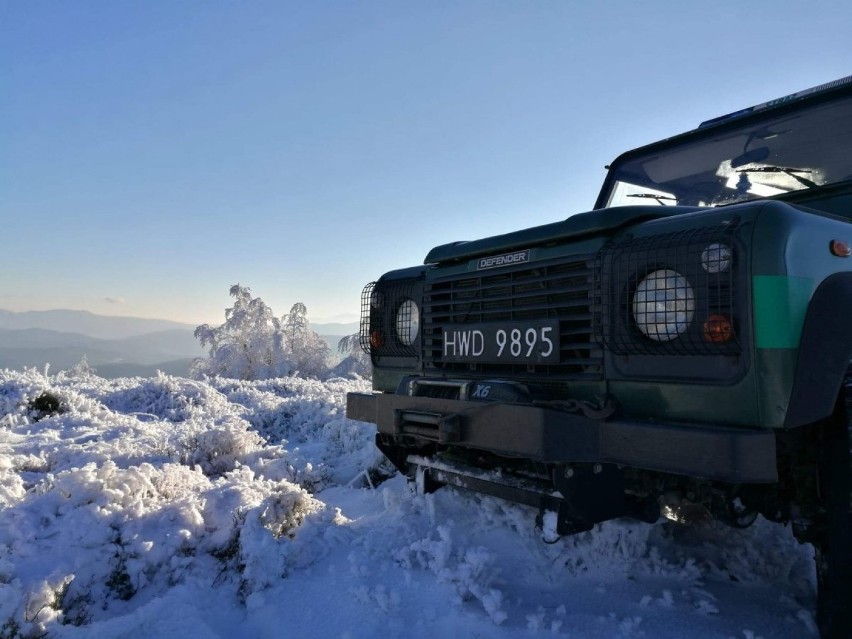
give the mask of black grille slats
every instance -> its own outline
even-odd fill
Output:
[[[519,268],[505,268],[498,271],[428,282],[424,288],[423,332],[424,366],[449,374],[511,375],[516,376],[550,374],[566,379],[600,379],[602,367],[602,352],[599,344],[593,339],[592,304],[595,275],[595,256],[586,256],[569,262],[547,263]],[[442,328],[448,325],[473,325],[506,322],[529,321],[555,318],[559,320],[560,342],[559,364],[511,364],[442,362],[443,343]]]

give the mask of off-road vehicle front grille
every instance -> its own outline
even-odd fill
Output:
[[[600,345],[593,337],[593,304],[595,280],[595,255],[590,255],[568,261],[550,262],[515,269],[507,268],[498,271],[437,280],[425,283],[423,301],[423,362],[426,370],[446,374],[524,377],[529,375],[541,380],[549,375],[567,379],[599,379],[602,374],[602,353]],[[489,323],[544,320],[558,318],[560,351],[559,363],[541,364],[443,362],[443,326],[474,326]]]

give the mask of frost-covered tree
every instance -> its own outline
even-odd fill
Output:
[[[293,306],[290,313],[281,319],[276,318],[271,308],[258,297],[252,297],[250,288],[238,285],[231,286],[230,295],[235,299],[234,306],[225,310],[225,323],[217,327],[204,324],[196,328],[195,337],[200,340],[203,347],[209,348],[209,357],[194,360],[191,368],[193,376],[200,377],[205,375],[245,379],[261,379],[294,375],[305,377],[320,377],[325,373],[328,347],[320,337],[309,328],[305,305],[300,303]]]
[[[250,289],[237,284],[231,287],[230,294],[235,300],[233,307],[225,310],[225,323],[215,328],[205,324],[197,327],[194,334],[203,347],[209,348],[209,357],[197,359],[193,362],[191,369],[194,376],[210,375],[243,379],[258,379],[288,375],[290,370],[274,336],[280,330],[280,324],[269,307],[259,298],[253,298]]]
[[[294,366],[295,373],[302,377],[321,377],[327,372],[329,349],[327,342],[319,335],[311,330],[307,318],[307,309],[303,303],[295,303],[289,313],[281,319],[282,342],[285,352]]]

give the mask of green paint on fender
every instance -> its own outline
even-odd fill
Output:
[[[809,301],[814,288],[812,278],[779,276],[754,276],[753,281],[756,348],[798,348],[802,329]]]

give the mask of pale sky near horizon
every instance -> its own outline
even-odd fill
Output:
[[[148,2],[0,0],[0,229],[3,251],[0,273],[0,308],[13,311],[73,308],[105,314],[163,318],[192,323],[223,321],[231,284],[246,284],[281,316],[296,302],[304,302],[313,321],[354,320],[362,286],[389,270],[421,263],[431,246],[552,222],[592,207],[607,164],[621,152],[695,127],[704,120],[852,74],[852,2],[661,2],[501,1],[360,2],[220,1]]]

